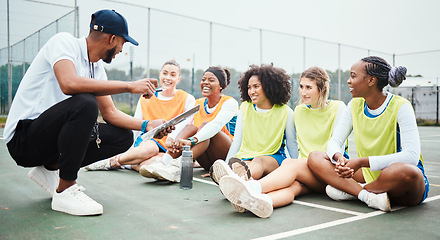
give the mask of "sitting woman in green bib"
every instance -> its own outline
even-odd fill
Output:
[[[246,181],[234,175],[224,177],[220,182],[220,187],[223,193],[231,202],[251,211],[258,216],[264,218],[269,217],[272,213],[274,207],[281,207],[290,204],[296,196],[307,194],[310,190],[315,191],[323,192],[326,185],[315,177],[307,166],[307,158],[310,152],[319,150],[325,152],[328,141],[332,135],[334,128],[334,124],[342,115],[345,110],[345,105],[342,101],[328,100],[330,82],[329,77],[325,70],[319,67],[311,67],[301,74],[299,87],[300,101],[296,107],[294,113],[294,123],[299,149],[299,154],[298,159],[294,159],[288,158],[282,162],[281,166],[266,176],[258,180],[252,180]]]
[[[337,122],[335,131],[328,144],[326,152],[312,152],[308,159],[308,166],[317,177],[329,185],[326,188],[327,195],[334,200],[348,200],[359,199],[370,207],[384,211],[391,211],[391,205],[408,206],[415,206],[422,202],[426,199],[429,189],[429,184],[424,172],[423,160],[421,154],[420,140],[414,111],[409,101],[399,96],[383,91],[384,86],[398,87],[405,79],[406,67],[391,67],[384,59],[374,56],[362,58],[352,66],[350,72],[350,77],[347,81],[353,98],[348,104],[345,112],[341,120]],[[343,145],[351,132],[353,132],[358,158],[346,159],[342,154]]]
[[[286,73],[284,69],[275,67],[271,65],[252,65],[241,77],[238,82],[239,87],[241,94],[242,103],[237,118],[235,133],[231,147],[229,150],[226,160],[236,173],[246,179],[252,178],[258,179],[268,174],[280,166],[283,161],[286,157],[285,147],[286,145],[290,156],[296,158],[298,154],[298,150],[293,122],[293,110],[285,104],[289,101],[291,94],[291,89],[290,76]],[[217,161],[213,164],[211,175],[214,181],[218,183],[223,176],[230,170],[224,161]]]

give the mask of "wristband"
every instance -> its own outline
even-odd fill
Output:
[[[193,147],[196,143],[195,139],[192,137],[188,138],[187,140],[191,141],[191,147]]]
[[[141,131],[145,133],[146,131],[147,133],[147,125],[149,121],[150,120],[147,120],[143,121],[143,122],[141,126]]]

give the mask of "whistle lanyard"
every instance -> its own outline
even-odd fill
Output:
[[[94,128],[93,132],[94,131],[96,135],[96,144],[98,148],[100,148],[99,143],[100,145],[101,141],[99,134],[99,126],[98,122],[95,122]],[[89,77],[94,79],[94,66],[93,62],[90,62],[90,59],[88,64],[89,66]]]

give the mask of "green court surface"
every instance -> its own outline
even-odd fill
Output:
[[[428,200],[416,207],[404,208],[393,208],[392,212],[386,213],[369,208],[359,201],[337,202],[331,200],[324,194],[312,194],[298,197],[291,205],[276,209],[269,219],[260,219],[249,212],[237,214],[210,178],[200,178],[205,171],[198,169],[194,171],[194,187],[190,190],[181,190],[178,185],[144,178],[134,171],[124,170],[91,172],[80,169],[78,184],[84,186],[88,195],[104,206],[104,215],[89,217],[77,217],[51,210],[51,199],[48,193],[27,177],[28,169],[18,167],[8,154],[4,141],[0,138],[0,239],[205,239],[394,239],[440,239],[440,161],[438,151],[440,144],[440,127],[419,127],[426,173],[431,184]],[[351,138],[350,146],[354,146]],[[350,154],[355,149],[351,147]]]

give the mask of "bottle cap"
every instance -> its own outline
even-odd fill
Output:
[[[189,145],[185,145],[184,147],[183,145],[183,151],[190,151],[190,146]]]

